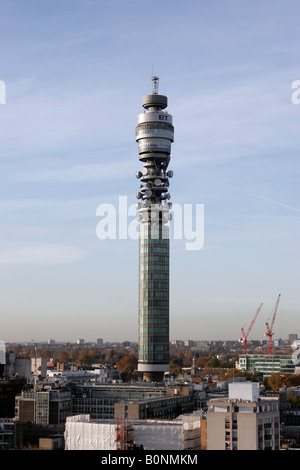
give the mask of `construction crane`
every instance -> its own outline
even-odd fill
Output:
[[[247,338],[260,311],[262,307],[263,303],[261,303],[257,309],[252,321],[246,333],[245,333],[243,328],[241,328],[242,337],[240,340],[240,342],[242,342],[244,346],[244,354],[247,354]]]
[[[281,294],[279,294],[277,299],[276,302],[273,316],[271,324],[271,327],[267,321],[266,325],[267,331],[265,334],[266,337],[268,337],[269,345],[269,354],[272,355],[273,353],[272,337],[273,333],[273,328],[278,306],[280,300]]]

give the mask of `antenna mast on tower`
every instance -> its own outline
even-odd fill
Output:
[[[159,81],[159,77],[155,76],[153,76],[152,79],[152,93],[156,95],[158,94]]]

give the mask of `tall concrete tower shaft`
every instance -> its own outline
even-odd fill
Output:
[[[158,77],[152,77],[152,94],[143,97],[144,113],[139,114],[136,129],[136,139],[138,143],[139,159],[143,164],[142,171],[138,171],[136,175],[141,184],[136,196],[139,201],[136,206],[139,212],[138,217],[140,224],[139,255],[139,351],[138,370],[143,373],[143,379],[148,382],[163,380],[164,374],[169,369],[169,229],[170,211],[171,207],[169,189],[169,178],[173,177],[173,172],[167,170],[170,161],[171,145],[174,139],[174,129],[171,115],[164,111],[168,104],[166,96],[158,94]]]

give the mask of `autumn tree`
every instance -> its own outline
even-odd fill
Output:
[[[296,386],[300,385],[300,377],[297,373],[297,375],[293,374],[286,374],[278,372],[273,374],[268,377],[267,383],[271,390],[277,390],[285,386],[287,387]]]
[[[205,356],[201,356],[197,358],[196,362],[196,366],[199,368],[204,368],[207,362],[207,357]]]
[[[187,348],[186,349],[184,353],[184,357],[183,362],[184,366],[190,366],[192,365],[193,353],[191,349]]]
[[[184,352],[182,351],[177,351],[171,350],[170,353],[170,361],[174,360],[174,363],[179,364],[182,368],[184,361]]]
[[[207,361],[205,366],[207,367],[216,368],[220,366],[220,362],[218,358],[215,356],[211,358]]]
[[[300,386],[300,374],[288,374],[287,381],[286,380],[286,385],[289,387],[293,387],[293,386],[297,387]]]
[[[124,355],[116,364],[116,366],[118,370],[125,373],[132,372],[136,369],[137,365],[137,358],[132,355]]]
[[[106,349],[105,362],[109,363],[113,362],[114,351],[112,349],[108,349],[107,351]]]
[[[226,381],[230,378],[239,377],[245,377],[247,381],[256,381],[255,377],[253,373],[249,371],[243,371],[235,369],[229,369],[231,370],[227,370],[224,374],[221,375],[221,379],[225,381]]]
[[[56,351],[54,354],[54,358],[57,362],[64,363],[69,362],[69,353],[66,351],[62,350],[60,351]]]
[[[78,362],[82,365],[92,365],[94,362],[94,355],[88,351],[82,351],[78,358]]]
[[[170,374],[173,375],[177,376],[181,373],[182,369],[181,365],[180,365],[178,360],[175,359],[170,361]]]
[[[287,393],[286,395],[287,399],[291,404],[292,408],[300,408],[300,398],[297,394],[293,393]]]

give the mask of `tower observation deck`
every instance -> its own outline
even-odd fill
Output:
[[[140,223],[139,254],[139,348],[138,371],[143,372],[143,379],[148,382],[162,381],[165,373],[169,369],[169,231],[170,211],[171,207],[169,189],[169,178],[173,177],[173,172],[167,170],[170,161],[171,145],[174,139],[174,129],[172,121],[172,116],[165,111],[168,103],[166,96],[158,94],[158,77],[152,77],[152,94],[144,96],[142,103],[145,111],[138,115],[138,122],[136,128],[136,140],[138,144],[139,159],[143,166],[142,170],[137,172],[136,176],[140,181],[140,188],[136,195],[138,202],[136,206]]]

